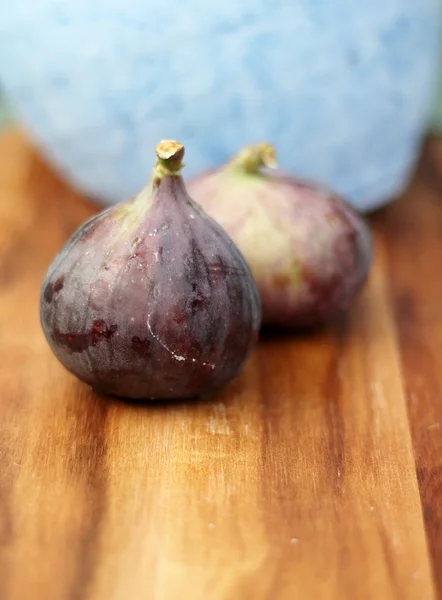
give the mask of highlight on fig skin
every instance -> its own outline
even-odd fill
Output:
[[[188,195],[181,176],[184,147],[176,141],[164,140],[156,147],[157,159],[147,186],[134,198],[107,209],[86,223],[75,233],[50,266],[42,285],[40,303],[41,324],[47,340],[55,355],[69,371],[101,392],[134,399],[178,399],[204,395],[222,386],[236,376],[246,361],[258,337],[261,316],[259,295],[245,259],[225,231],[207,215]]]
[[[370,232],[362,217],[341,198],[334,193],[314,183],[300,180],[276,168],[275,149],[269,144],[261,143],[245,147],[225,165],[197,176],[187,184],[190,195],[228,232],[247,260],[256,281],[262,302],[263,323],[291,328],[317,325],[336,312],[348,308],[366,280],[372,260],[372,244]]]

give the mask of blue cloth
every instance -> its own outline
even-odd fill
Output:
[[[186,145],[186,177],[224,161],[244,144],[264,140],[276,144],[281,166],[295,174],[320,181],[336,189],[360,208],[375,207],[400,191],[413,164],[432,98],[437,61],[439,0],[225,0],[216,3],[203,0],[94,0],[38,0],[18,0],[0,8],[0,79],[20,119],[52,162],[86,193],[108,202],[124,199],[139,190],[147,178],[154,159],[154,147],[161,138],[177,138]]]

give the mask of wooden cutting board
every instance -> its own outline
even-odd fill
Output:
[[[263,339],[240,377],[209,403],[137,406],[98,396],[63,370],[50,352],[40,330],[38,312],[39,285],[50,261],[74,229],[97,209],[59,181],[20,134],[10,129],[0,139],[0,599],[5,600],[298,600],[431,600],[442,596],[442,141],[430,140],[415,178],[402,199],[372,217],[376,256],[370,280],[351,312],[317,333]]]

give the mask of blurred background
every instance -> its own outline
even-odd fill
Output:
[[[442,131],[442,85],[440,51],[440,0],[272,0],[230,0],[211,6],[201,0],[169,0],[166,12],[163,4],[138,0],[86,1],[40,0],[34,4],[21,0],[0,9],[0,82],[1,88],[0,127],[16,120],[55,168],[82,193],[104,204],[123,200],[140,190],[149,172],[155,143],[162,138],[177,138],[187,146],[187,177],[223,162],[245,144],[267,139],[276,146],[281,166],[296,175],[314,179],[335,189],[361,210],[374,209],[400,194],[416,161],[422,137],[429,131]]]

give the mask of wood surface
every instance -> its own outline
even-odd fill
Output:
[[[442,140],[429,140],[419,168],[403,198],[371,217],[375,240],[375,262],[369,282],[350,312],[314,334],[263,338],[240,377],[209,402],[136,406],[97,395],[66,372],[53,357],[40,330],[38,312],[39,287],[46,268],[71,232],[97,209],[60,181],[20,133],[9,129],[0,140],[0,600],[261,600],[434,600],[442,596]]]

